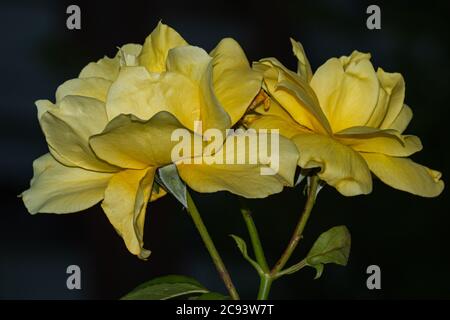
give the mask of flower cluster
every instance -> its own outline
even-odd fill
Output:
[[[247,198],[261,198],[281,191],[286,186],[293,186],[297,166],[303,169],[319,168],[318,177],[346,196],[371,193],[372,187],[372,173],[390,186],[422,196],[431,197],[439,195],[444,186],[439,173],[406,158],[423,148],[418,137],[403,134],[412,116],[411,110],[404,102],[405,87],[402,75],[373,69],[369,55],[355,51],[349,56],[330,59],[313,74],[301,44],[292,40],[294,54],[298,59],[298,72],[290,71],[274,58],[262,59],[251,66],[239,44],[231,38],[222,39],[210,53],[198,47],[190,45],[172,28],[160,23],[142,45],[128,44],[121,47],[114,58],[105,57],[84,67],[77,78],[65,82],[56,90],[55,103],[48,100],[37,100],[38,118],[50,151],[33,162],[34,175],[30,188],[23,193],[23,200],[30,213],[70,213],[84,210],[101,201],[104,212],[131,252],[144,260],[151,253],[142,246],[147,203],[166,195],[155,180],[158,168],[174,163],[181,179],[191,188],[199,192],[213,192],[225,190]],[[171,137],[173,132],[181,128],[187,130],[192,137],[201,136],[210,128],[225,132],[231,128],[241,128],[244,136],[247,130],[279,129],[279,168],[274,175],[260,175],[260,169],[269,165],[263,162],[230,164],[207,161],[172,161],[171,152],[176,142]],[[225,135],[220,144],[233,157],[250,158],[250,148],[226,149],[227,141],[236,135]],[[195,158],[210,157],[201,152],[190,156]],[[199,130],[194,124],[199,121],[203,124]]]

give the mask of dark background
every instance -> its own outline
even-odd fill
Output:
[[[367,2],[317,0],[311,1],[240,1],[236,3],[211,1],[202,4],[191,1],[104,2],[92,1],[1,1],[0,8],[0,86],[1,90],[0,161],[1,188],[0,237],[0,299],[15,299],[116,299],[144,281],[156,276],[175,273],[194,276],[212,290],[224,292],[224,288],[187,214],[173,198],[167,196],[150,205],[145,232],[145,244],[153,253],[146,263],[129,254],[98,205],[84,212],[66,215],[39,214],[30,216],[17,195],[27,188],[32,174],[32,161],[48,150],[37,121],[34,101],[41,98],[53,99],[56,87],[66,80],[75,77],[84,65],[105,55],[112,56],[120,45],[130,42],[141,43],[161,19],[181,33],[188,42],[211,50],[222,37],[231,36],[241,43],[251,61],[273,55],[292,68],[296,67],[288,36],[302,41],[314,70],[330,57],[350,54],[353,49],[372,52],[374,65],[404,74],[407,86],[406,101],[414,110],[414,118],[407,131],[420,136],[425,148],[412,159],[443,172],[445,181],[449,175],[448,131],[449,127],[449,31],[450,9],[447,1],[433,2],[392,1],[380,3],[382,16],[382,30],[369,31],[365,26]],[[333,226],[343,224],[348,226],[352,235],[351,255],[347,268],[328,264],[321,279],[313,281],[314,271],[309,269],[277,281],[273,286],[271,298],[340,298],[359,299],[450,298],[450,268],[448,191],[444,191],[437,199],[425,199],[395,190],[375,180],[373,194],[346,199],[329,186],[322,190],[305,233],[305,238],[292,263],[303,256],[320,233]],[[258,282],[255,272],[243,259],[228,234],[235,233],[249,240],[238,209],[237,198],[229,193],[194,195],[206,222],[243,298],[255,298]],[[305,201],[299,187],[262,200],[250,202],[271,264],[275,262],[288,240]],[[82,272],[82,290],[69,291],[66,287],[66,267],[72,264],[80,265]],[[369,291],[366,286],[366,267],[372,264],[380,265],[382,273],[382,290]],[[71,4],[79,4],[82,14],[82,30],[66,30],[66,7]]]

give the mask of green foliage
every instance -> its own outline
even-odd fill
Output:
[[[180,178],[175,164],[171,164],[165,166],[158,169],[159,174],[156,179],[159,184],[164,187],[164,189],[170,193],[187,209],[187,190],[186,185]]]
[[[189,298],[189,300],[228,300],[230,299],[229,296],[226,296],[219,293],[213,292],[209,292],[207,293],[201,294],[201,295]]]
[[[190,277],[179,275],[167,275],[169,276],[164,276],[153,279],[140,285],[122,298],[122,300],[165,300],[195,294],[204,294],[211,293],[196,280]]]
[[[234,239],[238,248],[244,257],[256,270],[260,275],[264,274],[264,273],[260,265],[248,255],[247,246],[245,241],[241,238],[235,235],[231,234],[230,236]]]
[[[321,234],[312,247],[305,259],[294,265],[278,273],[277,277],[281,277],[282,275],[295,273],[304,267],[309,266],[316,269],[316,274],[315,279],[319,279],[323,272],[325,264],[332,263],[345,266],[347,264],[350,252],[351,242],[351,237],[348,229],[344,226],[336,226]]]
[[[316,274],[315,279],[320,277],[324,268],[324,264],[333,263],[344,266],[347,265],[350,252],[351,242],[351,237],[348,229],[344,226],[336,226],[321,234],[312,247],[305,259],[307,265],[315,268],[317,273]]]

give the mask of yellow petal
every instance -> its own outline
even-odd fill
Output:
[[[146,39],[143,46],[141,54],[139,58],[140,65],[144,66],[149,72],[156,72],[160,73],[166,71],[166,61],[167,55],[170,49],[180,46],[183,46],[188,44],[174,29],[160,22],[159,22],[157,26]]]
[[[102,78],[110,81],[114,81],[117,77],[121,66],[131,64],[132,61],[138,62],[137,57],[141,52],[142,46],[137,44],[126,44],[120,48],[114,58],[105,57],[101,59],[96,62],[92,62],[83,68],[79,75],[79,78],[89,78],[93,77],[98,78]]]
[[[305,127],[303,127],[296,122],[284,108],[279,105],[274,99],[266,97],[266,99],[252,108],[252,112],[245,115],[242,121],[243,125],[250,128],[259,129],[280,129],[280,134],[286,137],[290,137],[297,134],[301,132],[308,131]],[[265,93],[263,93],[264,98]]]
[[[131,115],[121,115],[117,117],[110,122],[102,133],[101,133],[90,138],[90,145],[97,156],[107,162],[122,168],[143,169],[149,166],[158,166],[171,163],[171,151],[173,147],[177,142],[170,139],[173,131],[183,127],[170,113],[164,112],[160,112],[147,121],[143,121]]]
[[[119,60],[117,57],[111,58],[105,56],[105,57],[101,59],[96,62],[92,62],[90,63],[82,69],[79,75],[79,78],[88,78],[93,77],[102,78],[110,81],[114,81],[117,77],[119,72],[120,66]]]
[[[305,81],[309,83],[312,77],[312,72],[310,64],[307,58],[303,47],[301,43],[291,38],[290,39],[294,55],[297,57],[298,61],[298,65],[297,72]]]
[[[334,132],[355,126],[361,126],[366,124],[373,112],[378,100],[379,92],[379,84],[377,76],[368,55],[354,53],[351,57],[334,58],[330,59],[316,71],[310,83],[313,88],[328,119]]]
[[[380,179],[391,187],[417,195],[425,197],[436,197],[444,190],[444,183],[441,179],[441,173],[416,163],[407,158],[401,158],[386,156],[381,154],[363,153],[361,154],[367,162],[371,171]]]
[[[331,131],[328,121],[316,103],[310,104],[308,110],[310,114],[304,112],[305,108],[298,108],[303,105],[307,105],[303,99],[303,96],[299,87],[288,81],[280,81],[277,88],[276,94],[274,94],[275,98],[286,108],[291,115],[299,124],[321,133],[330,133]]]
[[[231,121],[229,116],[220,104],[216,97],[213,89],[212,74],[212,59],[202,48],[191,46],[184,46],[171,49],[167,57],[167,71],[176,73],[185,76],[193,82],[198,87],[195,91],[199,93],[198,102],[200,105],[200,117],[204,130],[211,128],[222,130],[231,127]],[[191,104],[196,103],[192,100]]]
[[[68,213],[82,211],[94,205],[98,202],[103,199],[104,191],[112,174],[89,171],[84,169],[67,167],[61,164],[57,161],[48,153],[33,161],[33,167],[34,175],[30,184],[30,188],[22,193],[24,203],[30,213]]]
[[[386,90],[389,96],[389,101],[385,116],[379,127],[382,129],[390,129],[392,124],[399,115],[403,107],[405,94],[405,83],[403,78],[401,74],[397,73],[390,73],[386,72],[379,68],[377,74],[378,77],[385,90]]]
[[[369,118],[365,125],[365,126],[370,127],[378,128],[382,122],[384,118],[389,107],[390,94],[388,92],[383,86],[383,82],[380,82],[380,86],[377,104],[373,110],[372,114]]]
[[[89,97],[105,102],[108,91],[111,85],[111,81],[107,80],[103,78],[97,78],[94,77],[90,78],[78,78],[69,80],[59,86],[56,92],[56,102],[61,101],[65,96],[72,95],[82,96]]]
[[[344,68],[347,68],[350,64],[354,63],[358,63],[361,61],[366,60],[370,60],[371,58],[371,54],[369,53],[363,53],[356,50],[354,50],[351,54],[350,56],[341,56],[339,59]]]
[[[151,252],[143,248],[143,240],[146,209],[153,183],[154,176],[156,168],[147,168],[142,170],[124,170],[114,175],[111,179],[105,191],[104,201],[102,203],[102,207],[107,217],[118,233],[123,239],[129,251],[135,255],[142,259],[147,259]]]
[[[420,151],[422,148],[421,140],[416,136],[409,135],[401,136],[398,131],[390,129],[383,130],[367,127],[353,127],[339,132],[335,134],[335,137],[344,144],[358,151],[363,152],[380,153],[392,156],[409,156],[416,152]]]
[[[255,154],[250,146],[250,142],[244,147],[239,147],[238,141],[258,141],[256,135],[250,132],[242,133],[237,132],[236,134],[227,137],[224,148],[223,153],[218,153],[212,156],[203,156],[202,160],[200,164],[195,164],[177,163],[177,167],[181,178],[193,189],[199,192],[206,192],[227,191],[248,198],[263,198],[275,193],[281,192],[284,186],[292,186],[298,157],[298,152],[292,142],[279,135],[279,160],[277,165],[274,157],[271,170],[268,165],[261,163],[262,158],[258,157],[252,162],[249,158]],[[226,147],[228,142],[235,138],[234,148]],[[225,158],[234,159],[234,164],[225,164]],[[266,168],[266,175],[262,174],[261,168]],[[251,135],[256,140],[247,140]],[[240,165],[238,161],[239,157],[243,160]],[[222,159],[222,164],[218,163],[217,159]],[[271,174],[267,175],[268,169]],[[256,148],[255,144],[251,144]]]
[[[389,125],[388,124],[388,128],[399,131],[401,134],[405,131],[413,116],[413,113],[410,107],[405,104],[404,104],[401,110],[395,120]]]
[[[331,138],[326,136],[315,134],[300,134],[291,139],[296,145],[300,155],[298,165],[303,168],[320,168],[319,177],[327,183],[335,188],[342,194],[346,196],[351,196],[370,193],[372,189],[372,181],[369,169],[364,160],[359,153]]]
[[[167,194],[167,192],[155,182],[153,185],[151,196],[149,201],[152,202],[157,200],[160,198],[161,198]]]
[[[234,39],[228,38],[222,39],[211,53],[213,60],[213,77],[214,91],[219,101],[223,107],[231,117],[231,125],[233,125],[242,117],[253,100],[261,88],[262,74],[252,70],[244,52],[238,43]]]
[[[115,172],[117,168],[97,158],[91,149],[88,143],[89,137],[102,131],[107,122],[104,104],[98,100],[92,98],[77,96],[67,96],[60,102],[59,107],[46,112],[40,119],[41,126],[51,151],[54,156],[68,166],[74,165],[88,170],[108,172]],[[69,160],[66,164],[65,159]]]
[[[161,111],[167,111],[173,114],[183,125],[191,130],[194,130],[194,121],[200,120],[201,104],[199,88],[195,83],[185,76],[179,73],[171,72],[166,72],[161,74],[149,73],[144,67],[123,67],[118,78],[112,85],[109,91],[106,106],[108,118],[112,119],[121,114],[132,114],[141,119],[148,120],[157,113]]]
[[[331,129],[327,119],[319,106],[319,102],[312,88],[299,76],[286,68],[277,60],[272,57],[261,60],[260,64],[272,66],[264,71],[264,82],[266,87],[270,94],[299,124],[317,132],[325,133],[331,133]],[[258,69],[258,62],[254,65]]]
[[[263,129],[278,129],[280,134],[285,137],[290,138],[301,133],[306,133],[311,131],[301,126],[297,123],[295,121],[272,115],[265,115],[263,116],[259,116],[254,119],[248,123],[248,127],[258,130]]]
[[[50,101],[48,100],[38,100],[36,101],[35,102],[35,106],[36,105],[38,113],[38,119],[42,119],[40,118],[48,111],[57,108],[57,106]]]
[[[183,46],[169,50],[167,55],[166,66],[166,70],[170,72],[175,72],[181,74],[185,76],[194,82],[198,84],[200,83],[207,69],[209,64],[213,60],[206,51],[199,47],[193,46]]]
[[[268,115],[280,117],[287,120],[291,121],[295,121],[291,115],[274,99],[267,96],[265,100],[264,100],[254,107],[253,111],[263,116]],[[267,94],[263,91],[262,96],[266,95]]]
[[[116,57],[118,57],[120,66],[135,66],[139,65],[139,58],[138,58],[142,50],[142,46],[138,44],[127,44],[118,49]]]
[[[40,123],[42,117],[47,111],[56,110],[60,107],[48,100],[37,100],[35,103],[38,113],[38,119]],[[51,145],[48,145],[49,149],[54,158],[61,163],[67,166],[72,167],[76,167],[77,165],[57,152]]]
[[[402,76],[398,73],[388,73],[378,67],[377,74],[380,86],[378,102],[369,120],[367,121],[366,126],[375,127],[380,127],[386,119],[386,121],[392,122],[394,117],[398,114],[403,103],[404,95],[404,82]],[[390,127],[385,124],[381,128],[386,129]]]

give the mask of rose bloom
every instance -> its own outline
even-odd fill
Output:
[[[370,59],[370,54],[354,51],[351,55],[330,59],[313,74],[301,44],[291,39],[294,53],[298,59],[298,72],[289,70],[274,58],[263,59],[254,64],[254,68],[264,75],[263,85],[264,91],[260,93],[258,101],[264,101],[245,117],[246,125],[253,128],[278,128],[283,135],[291,139],[296,145],[299,152],[298,166],[305,169],[319,168],[318,177],[346,196],[351,196],[370,193],[372,189],[372,181],[371,172],[385,183],[397,189],[425,197],[434,197],[439,195],[445,187],[439,172],[414,162],[408,157],[422,149],[421,140],[416,136],[403,134],[412,117],[412,110],[404,103],[405,85],[403,77],[398,73],[389,73],[380,68],[375,71]]]
[[[215,128],[224,131],[236,124],[261,89],[262,75],[251,68],[243,51],[237,42],[231,39],[223,39],[210,54],[198,47],[191,46],[174,30],[160,22],[153,32],[146,39],[144,45],[128,44],[120,48],[115,58],[104,58],[88,64],[81,72],[78,78],[67,81],[57,89],[55,103],[45,100],[37,100],[38,117],[50,151],[33,162],[34,175],[29,189],[22,193],[24,203],[30,213],[69,213],[84,210],[102,201],[102,207],[109,220],[124,241],[129,251],[145,260],[151,252],[143,248],[144,223],[148,201],[156,199],[166,194],[154,180],[158,168],[172,163],[171,150],[176,142],[171,141],[171,134],[175,129],[185,128],[200,136],[202,132],[194,132],[194,121],[202,121],[204,129]],[[264,176],[260,174],[261,163],[236,165],[216,164],[176,164],[181,178],[193,189],[200,192],[211,192],[226,190],[245,197],[254,198],[264,197],[282,190],[285,185],[292,185],[298,154],[294,144],[286,138],[281,138],[280,148],[286,156],[281,160],[278,174]],[[237,150],[244,153],[249,150]]]

